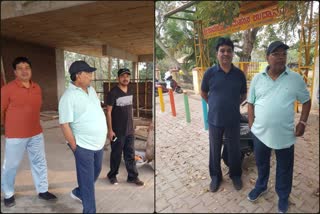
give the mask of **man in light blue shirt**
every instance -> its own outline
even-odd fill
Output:
[[[91,67],[84,61],[76,61],[70,66],[69,71],[72,82],[69,84],[69,88],[64,93],[59,102],[59,122],[66,139],[75,156],[77,175],[78,187],[72,190],[71,197],[83,203],[83,213],[95,213],[96,210],[94,184],[98,177],[102,168],[103,150],[107,134],[107,125],[105,115],[101,107],[100,102],[94,88],[90,86],[92,75],[96,68]]]
[[[254,151],[258,173],[258,178],[256,182],[255,187],[248,195],[249,201],[255,201],[263,194],[267,192],[267,187],[270,169],[270,163],[271,149],[275,150],[277,163],[276,172],[276,183],[275,188],[279,198],[278,205],[278,212],[285,213],[288,209],[288,199],[291,191],[294,161],[294,145],[297,136],[303,136],[311,105],[309,93],[302,77],[285,66],[288,46],[280,41],[275,41],[270,44],[267,50],[267,60],[269,65],[261,72],[254,77],[250,86],[248,101],[248,114],[249,126],[253,134],[254,144]],[[294,119],[294,102],[297,100],[303,104],[300,119],[295,128]]]

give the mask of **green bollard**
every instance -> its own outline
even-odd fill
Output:
[[[186,120],[189,124],[191,121],[190,114],[190,110],[189,105],[187,92],[184,92],[184,101],[186,116]]]

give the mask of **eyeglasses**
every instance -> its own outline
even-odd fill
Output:
[[[271,53],[272,56],[277,57],[283,56],[286,57],[287,56],[287,52],[275,52]]]

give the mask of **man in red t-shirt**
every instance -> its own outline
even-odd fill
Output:
[[[4,202],[5,206],[10,207],[15,205],[14,190],[14,185],[16,173],[24,154],[27,149],[30,162],[31,170],[36,190],[40,199],[49,200],[57,199],[56,196],[48,192],[47,165],[45,155],[44,140],[40,123],[40,112],[42,101],[41,89],[38,84],[34,83],[31,79],[32,74],[31,67],[31,62],[25,57],[17,57],[12,64],[16,78],[1,88],[1,125],[4,125],[5,129],[5,155],[3,165],[1,180],[1,186],[4,196]]]

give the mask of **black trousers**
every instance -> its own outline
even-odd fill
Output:
[[[225,134],[228,152],[229,172],[230,178],[237,177],[241,177],[242,172],[241,165],[240,139],[240,123],[239,126],[231,127],[216,127],[209,124],[209,140],[210,144],[209,145],[210,149],[209,158],[209,169],[211,178],[216,177],[220,180],[222,179],[221,162],[221,150],[222,144],[223,134]]]
[[[116,141],[116,142],[111,143],[111,149],[110,166],[110,170],[108,174],[107,173],[108,178],[113,178],[114,176],[115,178],[118,173],[121,160],[122,152],[123,150],[124,159],[128,175],[127,179],[129,180],[133,180],[137,178],[138,176],[138,172],[136,167],[135,156],[134,141],[134,137],[133,135],[129,135],[127,136],[120,136]]]

